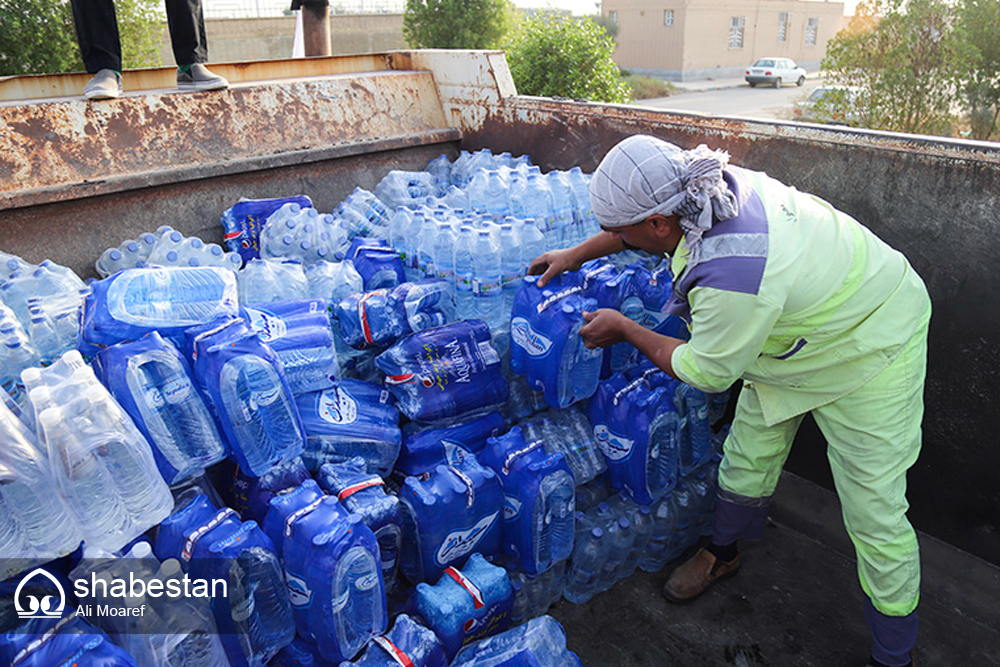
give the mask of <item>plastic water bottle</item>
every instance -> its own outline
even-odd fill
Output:
[[[548,667],[577,667],[581,664],[579,658],[566,648],[566,636],[562,627],[553,617],[545,615],[531,620],[527,623],[483,640],[464,648],[456,657],[452,663],[452,667],[486,667],[496,665],[544,665]]]
[[[254,472],[267,470],[288,441],[301,441],[300,431],[296,424],[297,413],[290,397],[283,391],[278,374],[274,366],[256,355],[245,354],[233,358],[226,363],[219,378],[220,392],[229,414],[243,417],[233,424],[247,464],[247,469]]]
[[[308,297],[337,303],[347,295],[364,291],[364,281],[350,260],[336,261],[319,261],[306,267],[305,274],[308,284]]]
[[[446,154],[441,154],[436,158],[432,159],[424,170],[431,174],[438,189],[438,193],[442,194],[446,188],[450,186],[452,182],[451,175],[452,169],[452,165]]]
[[[102,402],[96,388],[93,395],[81,397],[63,408],[55,407],[45,409],[38,417],[40,430],[46,443],[49,460],[64,462],[55,470],[57,485],[88,544],[114,552],[168,515],[174,503],[166,485],[157,471],[148,445],[133,427],[119,430],[118,425],[126,419],[108,397]]]
[[[400,614],[396,619],[391,629],[384,635],[373,639],[361,657],[351,664],[360,667],[398,667],[402,665],[419,665],[423,667],[447,667],[447,659],[443,645],[433,632],[406,614]]]
[[[628,557],[632,542],[632,530],[630,521],[624,517],[619,517],[610,523],[606,531],[606,537],[608,545],[608,554],[602,568],[598,583],[598,592],[602,592],[611,588],[618,579],[618,576],[626,558]]]
[[[712,436],[708,416],[709,410],[708,399],[704,393],[687,384],[680,384],[677,388],[677,400],[686,419],[685,427],[682,433],[680,445],[679,474],[683,477],[688,475],[696,468],[708,461],[712,453]]]
[[[0,336],[3,342],[0,347],[0,382],[3,388],[22,408],[27,406],[24,386],[20,379],[20,375],[23,370],[36,366],[40,363],[39,355],[23,336],[13,331],[9,333],[0,331]]]
[[[503,312],[505,320],[509,319],[515,295],[520,287],[524,275],[525,263],[522,258],[520,244],[512,224],[506,223],[501,226],[500,238],[501,254],[501,280],[503,300]]]
[[[652,507],[653,529],[646,547],[638,562],[638,567],[646,572],[657,572],[662,569],[672,556],[671,551],[671,539],[674,533],[675,519],[675,513],[672,501],[672,494],[667,494]]]
[[[567,248],[575,246],[583,240],[580,227],[576,222],[574,214],[572,187],[564,171],[551,171],[546,176],[553,198],[554,205],[552,214],[554,219],[555,226],[558,232],[560,247]]]
[[[0,450],[0,560],[0,576],[7,578],[16,575],[20,570],[61,557],[77,549],[81,536],[68,509],[58,494],[52,493],[55,482],[50,473],[46,455],[32,433],[0,400],[0,436],[5,444]]]
[[[160,472],[169,484],[179,482],[222,460],[226,452],[213,420],[196,388],[183,359],[171,343],[154,332],[139,341],[121,344],[102,350],[97,357],[102,380],[151,444]]]
[[[577,537],[569,569],[563,589],[563,596],[567,600],[576,604],[580,604],[586,602],[596,593],[603,566],[608,556],[608,545],[602,528],[594,526],[589,528]]]
[[[265,259],[253,259],[237,274],[239,300],[242,305],[290,300],[300,298],[308,292],[308,281],[300,263],[296,262],[283,262]]]
[[[455,253],[455,246],[458,239],[458,235],[452,224],[446,222],[439,226],[435,247],[433,260],[437,278],[446,282],[448,289],[448,300],[454,303],[455,299],[454,295],[456,276]]]
[[[530,575],[540,574],[571,555],[573,546],[574,481],[569,468],[561,454],[548,455],[541,440],[526,443],[520,427],[514,427],[505,435],[488,439],[486,447],[480,455],[482,462],[492,468],[500,478],[505,494],[503,540],[506,554],[518,560],[520,568]]]
[[[556,227],[554,213],[555,201],[547,180],[541,174],[529,173],[527,179],[518,183],[511,194],[514,205],[513,209],[515,215],[528,219],[534,219],[545,237],[546,249],[554,249],[560,247],[559,231]]]
[[[356,457],[344,463],[323,465],[317,475],[317,481],[323,490],[336,497],[348,511],[362,516],[366,525],[371,529],[378,541],[383,580],[387,591],[393,591],[397,584],[397,575],[402,538],[403,511],[397,496],[386,493],[382,478],[367,471],[364,458]]]
[[[545,238],[537,223],[534,219],[528,219],[523,222],[519,235],[521,250],[521,255],[523,266],[522,270],[526,271],[531,262],[545,252],[546,248],[546,243]]]
[[[583,234],[588,237],[600,229],[592,210],[590,202],[589,190],[590,176],[586,174],[578,167],[573,167],[565,173],[572,188],[574,205],[577,222],[581,227]]]
[[[475,271],[473,261],[476,236],[471,226],[462,226],[454,248],[455,282],[455,294],[456,316],[459,320],[471,319],[477,317],[473,291],[473,286]]]
[[[385,631],[387,624],[387,613],[376,539],[358,514],[350,513],[333,497],[323,495],[314,480],[305,480],[298,489],[270,499],[271,508],[265,518],[265,531],[274,537],[282,559],[297,630],[302,637],[316,644],[325,659],[335,663],[355,657],[369,640]]]
[[[416,239],[417,266],[420,279],[431,279],[437,277],[437,270],[434,264],[435,253],[437,247],[438,225],[434,218],[425,218]]]
[[[490,564],[481,553],[473,553],[461,571],[450,566],[435,585],[418,583],[415,599],[416,610],[440,639],[448,656],[454,656],[463,645],[505,630],[509,627],[513,598],[511,583],[504,569]]]
[[[493,242],[489,230],[479,230],[473,250],[473,295],[476,317],[484,321],[493,330],[502,328],[506,322],[503,313],[503,298],[501,288],[501,257],[499,249]]]
[[[391,209],[418,204],[438,193],[437,181],[431,173],[394,170],[385,175],[375,188],[374,195],[383,203]]]

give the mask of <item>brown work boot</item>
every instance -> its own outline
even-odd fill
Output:
[[[701,594],[717,581],[736,574],[740,563],[740,555],[727,562],[721,562],[705,548],[702,548],[690,559],[673,570],[662,591],[664,596],[670,601],[676,603],[684,603],[692,600]]]

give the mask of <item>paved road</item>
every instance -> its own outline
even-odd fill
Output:
[[[794,102],[799,98],[803,98],[822,82],[817,78],[810,78],[801,87],[787,85],[780,89],[765,87],[750,88],[747,84],[722,89],[682,91],[670,97],[638,101],[639,105],[669,110],[704,113],[712,115],[772,119],[791,119]]]

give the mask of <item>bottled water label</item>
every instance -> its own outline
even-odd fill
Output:
[[[254,408],[270,405],[275,402],[282,393],[282,388],[278,386],[266,390],[254,392],[251,394],[249,404]]]
[[[320,417],[331,424],[342,425],[354,423],[358,416],[357,402],[344,391],[335,387],[322,392],[319,403],[319,413]]]
[[[290,599],[292,606],[299,607],[306,607],[310,605],[313,593],[305,580],[294,575],[286,569],[285,576]]]
[[[363,592],[374,588],[378,581],[377,574],[373,573],[362,577],[357,578],[354,583],[356,589]]]
[[[162,398],[168,403],[172,405],[177,405],[185,401],[192,394],[192,384],[184,378],[170,381],[164,384],[161,391]]]
[[[471,527],[448,534],[436,552],[435,557],[439,565],[444,566],[473,552],[480,540],[493,525],[499,513],[495,512],[484,517]]]
[[[165,404],[164,396],[162,391],[156,387],[151,387],[145,390],[144,397],[146,404],[155,410],[162,408]]]
[[[495,280],[485,281],[474,277],[472,286],[473,290],[473,294],[478,297],[488,297],[497,294],[501,289],[499,280]]]
[[[521,507],[521,503],[517,498],[510,496],[505,496],[504,509],[504,521],[510,521],[516,518],[520,512]]]
[[[511,322],[511,337],[515,344],[522,348],[532,357],[543,357],[547,355],[553,344],[551,340],[534,330],[526,319],[522,317],[514,317]]]
[[[498,354],[489,341],[481,341],[477,343],[480,354],[482,356],[483,360],[486,365],[491,365],[499,363],[500,359]]]
[[[611,461],[619,461],[627,458],[632,451],[634,440],[615,435],[608,430],[606,425],[599,424],[594,427],[594,435],[598,445],[604,455]]]
[[[249,317],[251,326],[258,334],[262,341],[269,343],[273,341],[284,337],[287,332],[287,326],[284,320],[273,315],[251,308],[244,307],[244,310]]]

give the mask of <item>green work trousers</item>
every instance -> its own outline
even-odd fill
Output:
[[[916,533],[907,519],[906,472],[915,462],[920,451],[929,313],[916,333],[893,362],[865,384],[845,396],[811,411],[827,442],[829,463],[842,508],[844,524],[856,550],[860,585],[878,611],[888,616],[904,616],[915,610],[919,599],[920,569]],[[724,457],[719,470],[720,494],[746,505],[765,505],[774,491],[803,414],[771,426],[766,426],[753,383],[746,383],[739,399],[732,428],[724,447]]]

